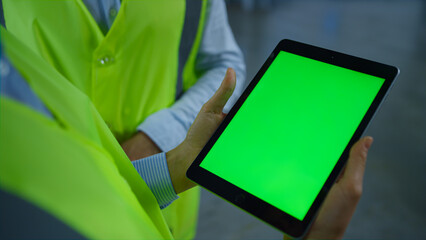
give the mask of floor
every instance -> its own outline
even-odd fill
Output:
[[[347,0],[343,1],[323,0],[280,1],[276,0],[248,1],[243,4],[235,0],[228,3],[229,21],[237,40],[245,55],[247,66],[247,78],[251,80],[273,48],[282,38],[288,38],[397,66],[402,70],[394,86],[366,133],[374,137],[375,141],[369,155],[364,185],[364,193],[344,238],[359,239],[426,239],[426,73],[426,1],[404,0],[375,0],[363,1]],[[278,231],[203,189],[197,239],[282,239],[282,234]]]

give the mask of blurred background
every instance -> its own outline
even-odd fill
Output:
[[[345,237],[353,239],[426,239],[426,4],[426,0],[291,0],[235,0],[227,2],[229,21],[236,39],[245,55],[247,67],[247,81],[251,80],[279,41],[287,38],[400,67],[401,72],[387,98],[368,129],[366,134],[374,137],[375,141],[369,153],[365,178],[363,195]],[[277,230],[269,226],[207,191],[203,190],[200,212],[197,239],[282,239],[282,234]]]

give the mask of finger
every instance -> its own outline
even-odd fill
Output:
[[[222,111],[229,98],[230,98],[235,88],[236,82],[236,76],[235,72],[232,68],[228,68],[225,76],[220,86],[213,96],[207,101],[203,107],[203,110],[207,112],[222,113]]]
[[[350,152],[349,157],[345,171],[341,181],[349,181],[356,184],[362,184],[364,174],[368,151],[373,141],[373,137],[364,137],[352,146]]]

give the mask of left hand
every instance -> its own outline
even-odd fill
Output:
[[[235,89],[236,81],[236,76],[235,71],[231,68],[229,68],[220,87],[210,99],[204,104],[190,128],[184,141],[176,148],[166,153],[166,155],[169,171],[176,194],[182,192],[196,185],[186,177],[186,171],[192,163],[223,120],[226,115],[222,112],[225,105]]]
[[[123,149],[131,161],[133,161],[153,155],[161,152],[161,149],[153,142],[149,136],[148,136],[143,132],[138,132],[133,136],[127,140],[123,143],[121,145]]]

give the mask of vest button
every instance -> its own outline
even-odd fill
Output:
[[[105,57],[102,57],[97,60],[100,65],[106,65],[112,62],[113,62],[114,59],[112,57],[108,56],[103,56]]]

